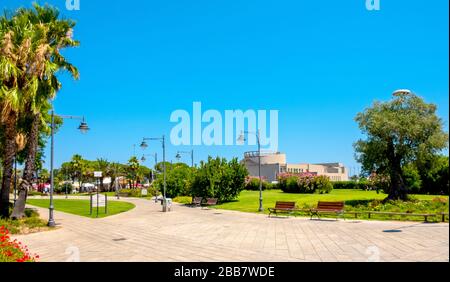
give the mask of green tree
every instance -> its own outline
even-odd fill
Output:
[[[100,188],[99,186],[100,191],[105,191],[103,183],[105,177],[110,177],[110,163],[105,159],[100,158],[95,162],[94,167],[95,171],[100,171],[102,172],[102,176],[100,179]]]
[[[110,164],[109,169],[108,175],[112,178],[111,179],[110,185],[108,189],[110,191],[114,190],[114,188],[113,186],[118,178],[122,176],[123,176],[123,166],[119,163],[114,162]]]
[[[126,169],[128,179],[130,184],[130,188],[135,188],[136,186],[138,174],[138,171],[140,167],[140,165],[139,161],[136,156],[134,156],[129,159]]]
[[[167,197],[172,198],[179,196],[186,196],[191,194],[191,189],[196,170],[183,163],[177,163],[172,165],[167,169],[166,174],[166,193]],[[159,190],[159,191],[163,191],[163,174],[158,174],[157,178],[154,184],[155,188]]]
[[[423,99],[411,93],[406,92],[395,93],[393,99],[387,102],[376,102],[370,107],[356,116],[356,120],[362,132],[366,135],[367,139],[357,141],[354,145],[356,153],[356,159],[361,163],[364,170],[369,173],[374,171],[378,174],[387,174],[390,180],[387,199],[407,199],[408,190],[405,185],[402,167],[406,164],[416,160],[421,155],[432,155],[447,147],[448,134],[443,131],[443,122],[436,114],[437,107],[433,104],[425,103]]]
[[[202,161],[194,178],[191,191],[192,196],[210,197],[217,198],[222,202],[230,201],[237,198],[240,193],[245,187],[245,182],[248,172],[244,165],[240,164],[235,158],[228,162],[225,158],[215,158],[209,157],[206,163]]]
[[[2,160],[3,174],[0,195],[0,217],[6,218],[9,217],[9,197],[13,174],[13,160],[18,150],[16,140],[18,136],[17,124],[19,119],[19,113],[24,111],[25,107],[23,101],[27,95],[26,93],[33,93],[37,85],[32,83],[27,72],[29,62],[28,57],[31,52],[28,51],[33,33],[32,26],[22,19],[15,16],[11,17],[3,16],[0,19],[0,119],[0,123],[3,133]]]
[[[422,187],[422,183],[420,175],[416,166],[414,163],[410,163],[403,166],[403,175],[406,187],[411,193],[419,193]]]
[[[5,176],[2,180],[2,199],[0,203],[3,217],[7,214],[6,205],[9,199],[9,193],[11,181],[12,161],[15,155],[19,153],[17,140],[21,140],[27,143],[27,154],[24,172],[19,189],[19,195],[12,215],[13,219],[23,217],[27,192],[31,185],[36,169],[36,162],[38,155],[39,139],[42,127],[46,127],[44,111],[48,111],[51,107],[48,100],[53,98],[61,86],[55,74],[60,70],[67,70],[76,77],[78,74],[75,68],[66,61],[60,52],[64,48],[76,46],[77,42],[72,40],[70,35],[74,23],[69,20],[59,20],[57,10],[48,6],[42,7],[34,3],[34,9],[21,8],[9,16],[0,17],[0,109],[1,115],[0,122],[5,130],[3,161]]]
[[[420,193],[429,194],[449,194],[449,157],[440,155],[431,155],[433,156],[422,157],[417,160],[414,164],[420,177],[422,183]]]
[[[79,185],[79,189],[81,189],[83,183],[84,177],[86,174],[88,169],[86,160],[84,160],[82,156],[78,154],[75,154],[70,161],[67,166],[67,170],[68,174],[72,180],[72,182],[78,181]]]

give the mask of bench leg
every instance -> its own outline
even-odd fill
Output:
[[[317,216],[318,219],[320,219],[320,216],[318,212],[311,211],[311,216],[310,220],[312,220],[314,215]]]

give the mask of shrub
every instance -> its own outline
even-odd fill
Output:
[[[404,182],[410,193],[417,194],[419,193],[422,186],[422,182],[418,171],[414,165],[414,164],[410,163],[410,164],[405,165],[402,170],[403,170],[403,178]]]
[[[329,193],[333,190],[333,186],[328,176],[318,176],[316,177],[315,177],[313,182],[314,188],[314,192],[317,192],[321,194],[325,193]]]
[[[30,254],[26,246],[22,245],[23,244],[17,241],[18,240],[11,241],[9,234],[9,232],[4,226],[0,226],[0,262],[35,262],[40,256]]]
[[[327,176],[302,175],[283,175],[279,177],[278,188],[287,193],[318,193],[322,194],[331,192],[333,188],[332,184]]]
[[[248,172],[244,165],[238,162],[237,157],[228,162],[225,158],[215,158],[209,157],[207,162],[201,162],[193,181],[191,193],[192,196],[208,198],[218,198],[219,202],[225,202],[233,200],[237,198],[242,190],[245,188],[245,182]]]
[[[191,204],[192,202],[192,197],[188,196],[180,196],[175,198],[174,197],[173,201],[178,203],[185,204]]]
[[[73,190],[73,185],[70,183],[67,182],[60,185],[55,185],[54,189],[54,193],[59,194],[71,194]]]
[[[371,176],[368,182],[368,184],[370,188],[378,191],[379,190],[383,191],[384,193],[389,194],[390,186],[390,177],[387,175],[377,174],[372,176]]]
[[[255,191],[259,191],[260,189],[259,185],[260,183],[259,178],[252,177],[248,177],[245,186],[245,190]],[[269,190],[273,189],[274,185],[273,184],[266,181],[262,180],[262,190]]]
[[[185,196],[190,195],[192,184],[196,171],[196,169],[190,167],[185,164],[181,163],[170,165],[168,169],[166,167],[166,193],[167,197],[172,198],[179,196]],[[163,175],[162,173],[158,175],[155,185],[159,191],[163,191],[164,182],[163,179]]]
[[[153,187],[147,187],[149,188],[144,188],[148,190],[147,196],[142,196],[141,191],[143,189],[123,189],[119,190],[119,193],[128,194],[128,197],[135,197],[139,198],[140,197],[150,197],[155,195],[156,193],[155,188]]]

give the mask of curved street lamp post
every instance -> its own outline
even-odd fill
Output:
[[[55,116],[64,119],[73,119],[82,120],[78,128],[82,133],[87,133],[90,129],[85,121],[85,118],[81,116],[56,115],[53,110],[51,113],[51,153],[50,174],[50,178],[51,182],[50,189],[50,198],[49,215],[48,226],[51,227],[57,226],[56,225],[53,214],[54,208],[53,202],[54,182],[54,141],[55,121]],[[66,194],[67,196],[67,189]]]
[[[182,158],[181,154],[187,154],[191,156],[191,167],[194,167],[194,150],[190,150],[192,151],[178,151],[176,157],[177,160],[180,160]]]
[[[157,158],[157,153],[153,153],[155,154],[144,154],[141,159],[142,162],[145,162],[147,160],[146,157],[146,156],[150,156],[154,157],[154,161],[155,163],[154,167],[154,171],[151,175],[152,179],[151,178],[152,183],[153,183],[155,179],[156,169],[158,163]],[[155,203],[157,203],[157,195],[155,195]],[[156,192],[156,189],[155,190]]]
[[[140,146],[143,149],[145,149],[149,146],[148,145],[146,141],[161,141],[162,145],[163,153],[163,204],[163,212],[168,212],[167,207],[166,188],[166,173],[165,154],[165,135],[163,135],[162,138],[146,138],[144,137],[142,142]]]
[[[259,182],[259,189],[260,193],[259,204],[259,212],[263,212],[263,204],[262,189],[262,185],[261,166],[261,151],[260,134],[260,130],[258,129],[259,130],[255,132],[247,131],[243,131],[239,137],[237,141],[240,143],[244,143],[246,141],[245,134],[251,134],[255,135],[257,139],[258,151],[258,162]]]

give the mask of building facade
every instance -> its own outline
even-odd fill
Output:
[[[270,182],[277,181],[279,175],[284,173],[295,174],[309,173],[319,175],[324,175],[329,177],[331,181],[347,181],[349,180],[347,168],[341,163],[331,163],[309,164],[303,163],[297,164],[287,163],[286,155],[283,153],[265,153],[261,152],[261,174],[263,179]],[[246,152],[244,156],[243,162],[249,172],[250,176],[255,177],[259,176],[258,152]]]

